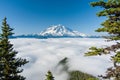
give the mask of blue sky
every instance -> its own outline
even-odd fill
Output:
[[[2,19],[6,16],[9,24],[12,28],[16,28],[15,29],[14,31],[16,35],[23,34],[39,33],[41,31],[45,29],[51,25],[54,25],[61,24],[65,26],[74,30],[76,30],[86,34],[94,35],[97,34],[98,36],[98,33],[96,33],[93,31],[99,27],[101,27],[100,24],[100,23],[104,21],[104,18],[98,18],[96,15],[97,12],[101,10],[101,8],[96,7],[94,8],[90,6],[90,2],[97,1],[99,0],[0,0],[0,22],[2,22]]]

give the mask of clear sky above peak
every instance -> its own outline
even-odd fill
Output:
[[[90,2],[97,1],[99,0],[0,0],[0,22],[2,22],[2,20],[6,15],[7,19],[7,20],[11,27],[15,28],[14,32],[15,32],[16,35],[23,34],[39,33],[40,32],[45,29],[51,25],[56,25],[61,24],[65,26],[74,30],[76,30],[86,34],[96,35],[97,34],[93,31],[96,29],[99,27],[100,27],[100,23],[103,22],[104,18],[99,18],[96,16],[96,12],[100,11],[100,8],[96,7],[97,8],[94,8],[90,6]]]

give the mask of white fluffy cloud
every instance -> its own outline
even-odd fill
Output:
[[[84,72],[86,72],[95,76],[106,73],[105,72],[106,68],[112,65],[111,61],[109,60],[110,56],[110,55],[97,56],[89,57],[84,57],[84,53],[88,50],[89,47],[94,46],[101,47],[105,47],[106,45],[110,45],[114,43],[115,42],[105,42],[105,40],[103,39],[97,39],[79,38],[73,38],[51,39],[25,39],[20,38],[22,39],[11,39],[11,43],[13,43],[16,51],[17,50],[19,52],[17,56],[19,57],[26,58],[30,61],[30,62],[23,67],[24,68],[24,72],[21,74],[24,75],[27,79],[28,80],[44,80],[46,74],[48,70],[51,70],[53,72],[53,76],[54,74],[56,80],[64,80],[62,79],[66,80],[67,76],[68,76],[66,72],[64,72],[61,74],[59,74],[59,69],[57,69],[55,68],[59,61],[65,57],[68,57],[69,59],[68,66],[69,64],[69,70],[80,70]]]

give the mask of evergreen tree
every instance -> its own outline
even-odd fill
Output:
[[[120,36],[120,0],[101,0],[97,2],[93,2],[90,4],[94,7],[99,6],[103,8],[103,10],[98,13],[97,14],[98,17],[102,17],[103,16],[107,18],[108,19],[104,21],[101,25],[104,27],[100,28],[99,28],[95,31],[100,32],[106,32],[111,36],[108,36],[104,37],[108,39],[108,41],[112,41],[115,40],[116,42],[116,44],[110,46],[105,48],[101,48],[91,47],[89,52],[88,52],[84,55],[88,56],[97,55],[108,54],[112,52],[116,53],[115,54],[115,55],[111,57],[111,61],[112,61],[114,66],[111,66],[113,67],[107,69],[106,74],[105,76],[101,75],[100,77],[108,79],[114,78],[112,79],[116,80],[120,80],[120,50],[119,52],[120,46],[120,42],[119,44]]]
[[[46,79],[44,80],[54,80],[54,78],[51,72],[52,71],[48,71],[47,76],[46,74]]]
[[[69,77],[71,77],[67,80],[97,80],[99,79],[89,74],[79,71],[70,71],[69,73]]]
[[[13,49],[13,44],[10,43],[9,38],[11,36],[15,33],[11,32],[14,30],[8,25],[6,19],[8,18],[4,18],[2,24],[2,33],[0,35],[0,80],[25,80],[25,77],[22,76],[18,73],[20,73],[24,70],[19,68],[28,62],[26,59],[16,58],[16,54],[19,53]]]

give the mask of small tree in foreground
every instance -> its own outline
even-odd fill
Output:
[[[25,77],[22,76],[18,73],[20,73],[24,70],[19,68],[28,62],[28,61],[25,60],[27,59],[16,58],[16,54],[19,52],[16,52],[13,48],[13,44],[10,43],[9,38],[11,35],[12,37],[13,31],[12,33],[13,29],[7,24],[6,18],[4,18],[2,24],[2,33],[0,35],[0,80],[25,80]]]
[[[54,80],[54,78],[51,72],[52,71],[48,71],[46,77],[46,79],[44,80]]]
[[[88,52],[84,55],[89,56],[95,55],[110,54],[112,52],[116,53],[115,54],[115,55],[111,57],[111,61],[112,61],[114,66],[107,69],[106,74],[105,76],[101,75],[100,77],[108,79],[111,79],[112,77],[112,80],[120,80],[120,41],[119,43],[120,37],[120,0],[100,0],[97,2],[92,2],[91,4],[93,7],[98,6],[102,7],[104,9],[97,14],[99,17],[103,16],[108,17],[106,18],[108,19],[101,24],[104,27],[100,28],[99,28],[95,31],[100,32],[109,32],[107,33],[111,35],[108,37],[104,37],[106,38],[110,41],[116,40],[116,44],[105,48],[101,48],[91,47],[90,50],[92,50]]]

